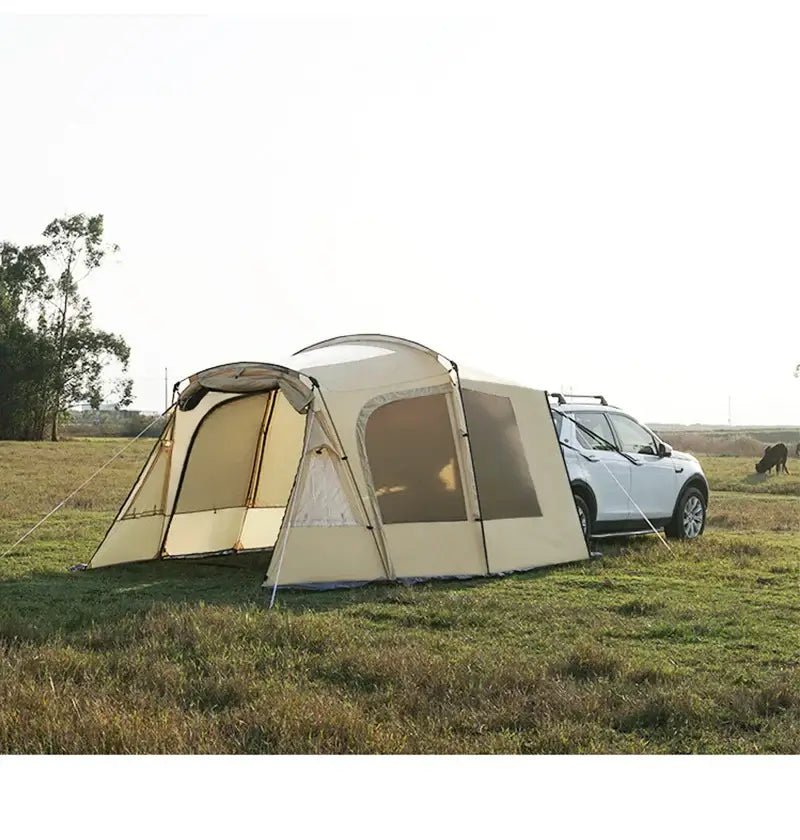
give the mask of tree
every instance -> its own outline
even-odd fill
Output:
[[[78,215],[52,221],[44,230],[44,244],[20,248],[10,243],[0,243],[0,367],[4,371],[0,388],[0,436],[40,440],[48,430],[51,440],[58,440],[58,420],[73,404],[87,402],[96,408],[103,399],[103,374],[110,363],[117,362],[122,374],[113,384],[111,390],[120,408],[132,403],[132,382],[126,375],[130,351],[123,337],[93,327],[90,301],[80,293],[80,283],[102,264],[107,255],[118,250],[118,246],[105,244],[103,233],[103,216]]]
[[[0,437],[29,439],[41,436],[45,421],[43,408],[47,374],[49,349],[45,338],[31,324],[31,311],[37,311],[45,293],[47,273],[42,260],[44,248],[40,246],[20,248],[9,243],[1,243],[0,248],[0,372]]]

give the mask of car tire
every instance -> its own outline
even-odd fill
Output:
[[[671,539],[686,540],[696,539],[703,533],[706,522],[706,501],[700,490],[695,487],[689,487],[682,494],[678,502],[672,519],[665,528],[666,535]]]
[[[573,496],[580,524],[586,541],[589,542],[591,538],[592,524],[591,512],[588,504],[581,495],[574,493]]]

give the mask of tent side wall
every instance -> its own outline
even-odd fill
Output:
[[[487,545],[490,572],[498,573],[587,559],[588,552],[576,511],[565,466],[544,392],[503,383],[463,379],[462,384]]]
[[[165,519],[166,492],[174,446],[175,415],[173,410],[161,435],[155,444],[140,474],[103,540],[97,548],[88,566],[94,568],[121,563],[153,559],[159,555]]]
[[[387,579],[387,569],[375,531],[370,525],[365,507],[323,400],[318,396],[315,401],[315,408],[308,416],[308,427],[304,440],[304,451],[275,550],[263,585],[308,586],[352,584]]]

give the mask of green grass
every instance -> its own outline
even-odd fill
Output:
[[[800,460],[790,457],[787,462],[788,474],[776,474],[774,470],[771,474],[757,474],[755,468],[756,458],[717,456],[699,456],[712,490],[740,492],[750,495],[765,494],[800,496]]]
[[[132,443],[126,440],[99,439],[67,440],[57,444],[48,443],[0,441],[0,520],[19,519],[37,521],[123,448],[129,447],[66,505],[65,509],[114,511],[118,510],[154,444],[153,440],[138,440]]]
[[[797,753],[800,748],[800,536],[796,533],[798,499],[741,493],[713,493],[709,532],[697,544],[672,544],[672,554],[652,537],[604,546],[602,559],[498,579],[312,593],[281,592],[273,611],[260,587],[265,558],[195,563],[172,561],[68,574],[68,566],[88,560],[141,465],[150,444],[138,444],[6,559],[0,568],[0,753],[188,753],[428,752],[443,753]],[[0,546],[8,545],[120,447],[118,440],[60,444],[0,444]],[[722,458],[704,460],[713,486],[736,477]]]
[[[728,492],[715,492],[712,496],[708,519],[709,524],[712,528],[753,532],[773,531],[792,533],[800,533],[800,498],[765,494],[757,495],[750,495]]]

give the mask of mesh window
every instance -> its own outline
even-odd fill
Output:
[[[137,518],[141,516],[163,514],[167,484],[171,465],[171,457],[175,419],[174,414],[169,419],[151,455],[152,459],[146,473],[142,478],[142,482],[131,501],[121,519]]]
[[[484,520],[538,517],[542,515],[524,451],[511,400],[505,397],[464,389],[463,396],[482,514]]]
[[[157,445],[158,449],[149,471],[143,482],[122,518],[125,519],[154,514],[164,513],[164,494],[170,463],[169,450],[171,446],[171,441],[160,440]]]
[[[245,505],[254,465],[259,434],[267,403],[268,394],[261,394],[232,400],[212,409],[200,425],[189,453],[175,512],[182,513],[241,507]]]
[[[466,521],[466,512],[450,417],[445,393],[395,400],[378,408],[368,417],[365,434],[366,451],[383,522],[387,524],[416,522]]]

